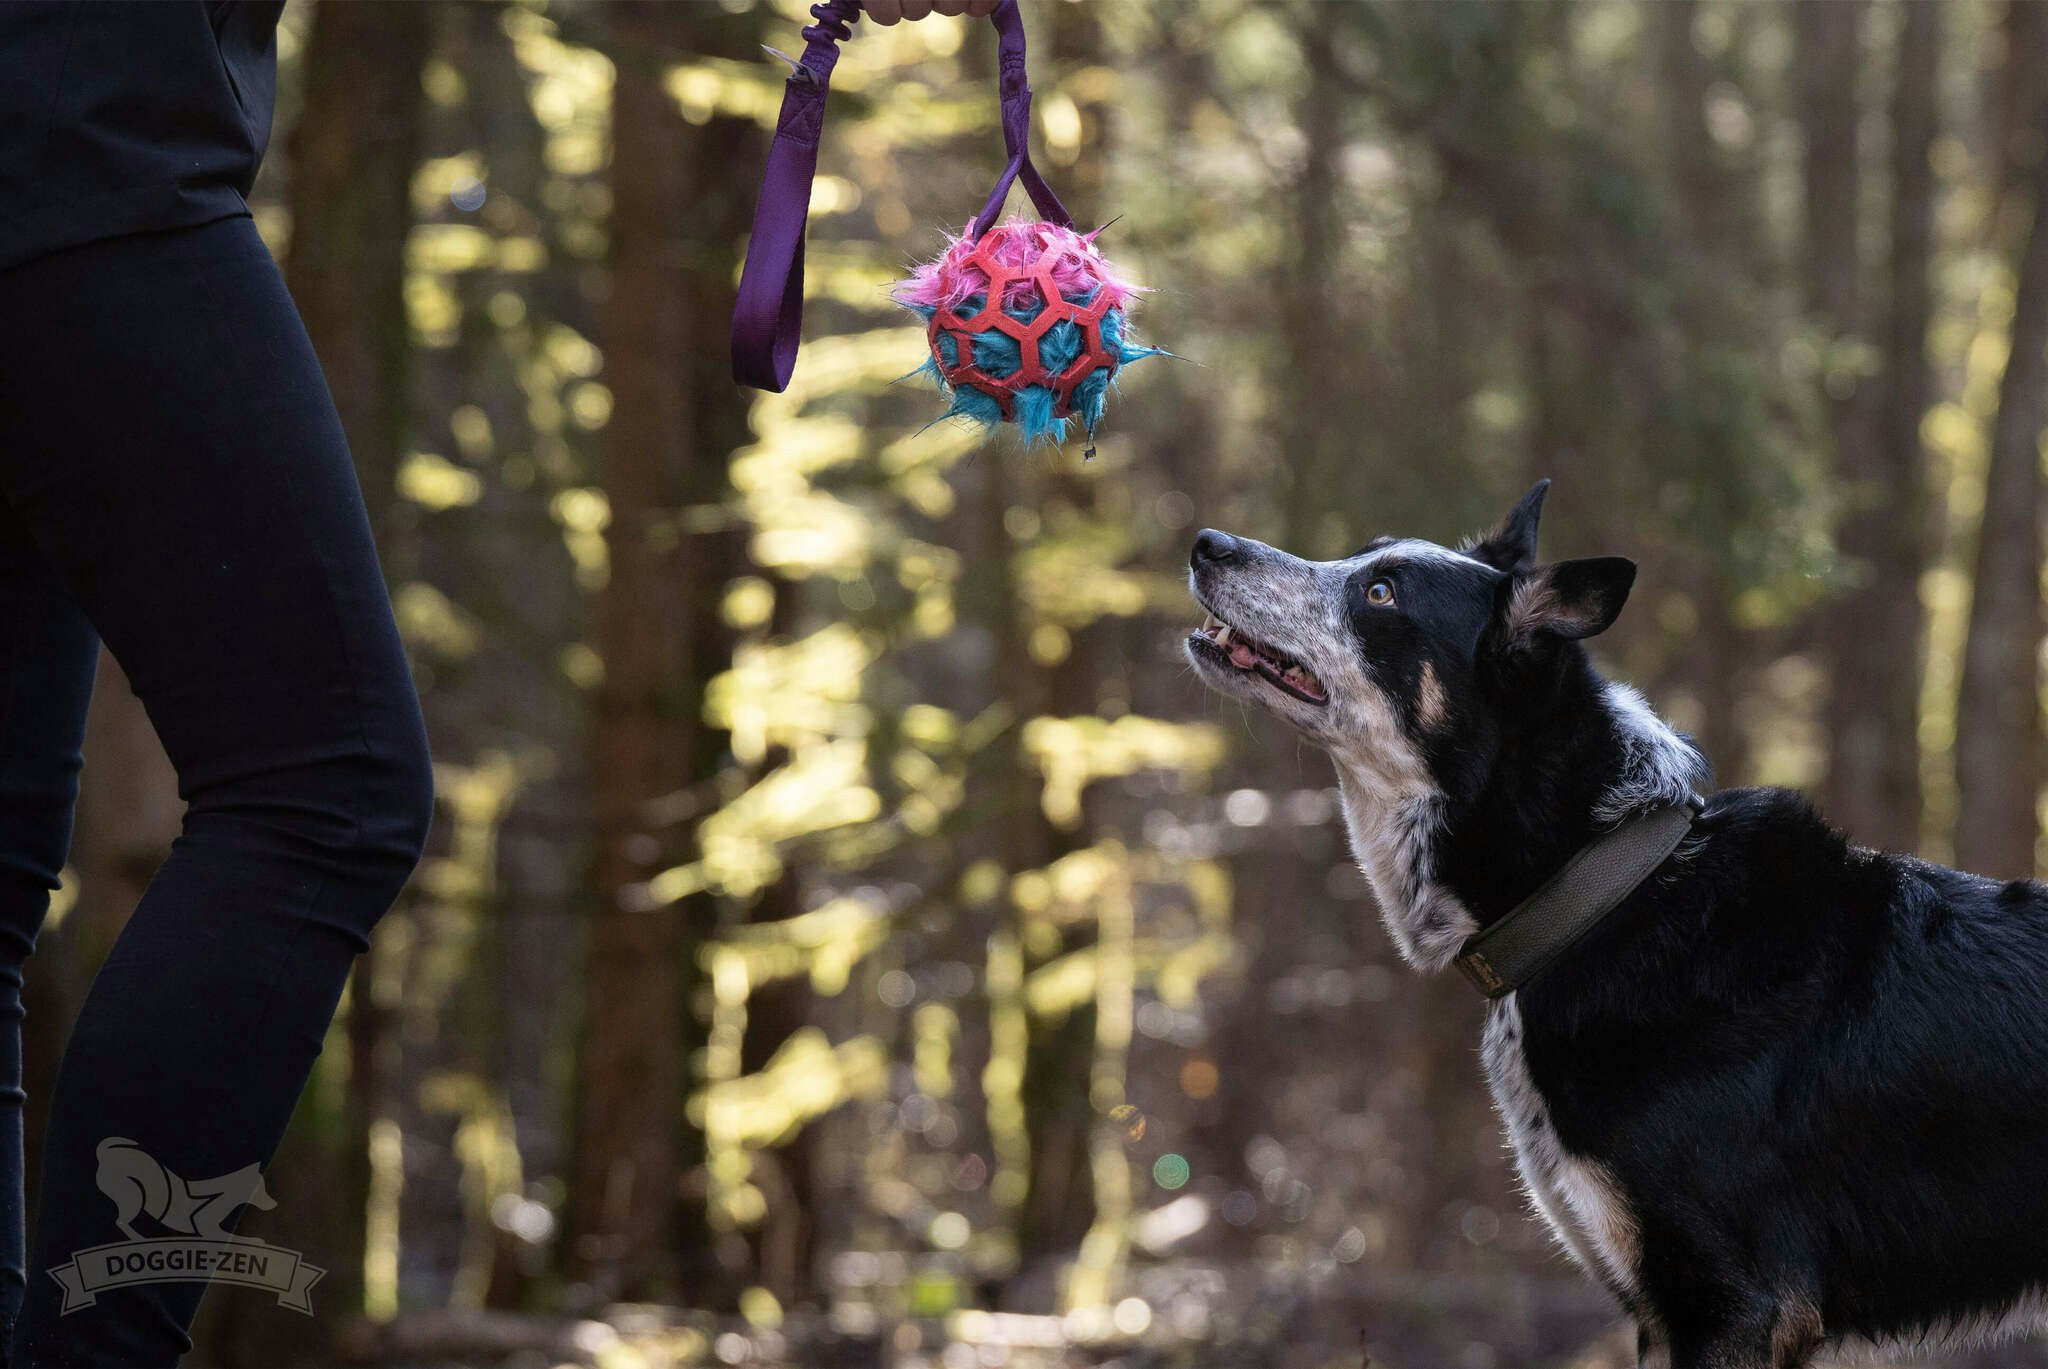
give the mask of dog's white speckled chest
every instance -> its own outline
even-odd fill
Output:
[[[1509,994],[1490,1007],[1485,1029],[1482,1056],[1490,1090],[1515,1152],[1518,1171],[1531,1203],[1575,1262],[1626,1300],[1634,1294],[1640,1257],[1638,1226],[1617,1182],[1601,1164],[1570,1155],[1557,1136],[1546,1105],[1529,1072],[1524,1055],[1521,1015],[1515,994]]]

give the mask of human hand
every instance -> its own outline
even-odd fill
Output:
[[[876,24],[890,26],[901,20],[921,20],[934,13],[947,16],[987,17],[996,9],[1000,0],[862,0],[866,17]]]

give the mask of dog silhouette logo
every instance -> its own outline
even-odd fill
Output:
[[[223,1226],[242,1205],[269,1211],[277,1205],[265,1187],[260,1167],[254,1163],[215,1179],[187,1182],[152,1158],[130,1139],[112,1136],[98,1145],[97,1187],[116,1205],[116,1226],[133,1240],[144,1239],[132,1223],[144,1213],[169,1231],[216,1240],[240,1240]]]
[[[119,1136],[103,1139],[96,1148],[96,1185],[115,1207],[114,1226],[128,1239],[75,1252],[71,1262],[48,1271],[64,1290],[64,1314],[93,1305],[99,1291],[148,1282],[229,1282],[274,1292],[280,1305],[311,1314],[310,1290],[326,1271],[305,1261],[299,1253],[228,1229],[241,1209],[271,1210],[277,1206],[257,1162],[212,1179],[187,1180],[154,1158],[135,1140]],[[168,1235],[147,1235],[137,1224],[146,1221]]]

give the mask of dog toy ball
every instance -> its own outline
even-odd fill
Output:
[[[1068,417],[1078,418],[1092,441],[1119,367],[1159,351],[1130,341],[1126,314],[1135,288],[1118,276],[1087,235],[1054,221],[1002,223],[979,237],[955,238],[940,259],[923,265],[895,290],[895,298],[925,321],[932,357],[918,371],[933,376],[950,401],[945,415],[992,427],[1006,420],[1017,424],[1026,442],[1062,439]]]
[[[1120,367],[1162,350],[1139,344],[1129,335],[1128,312],[1136,287],[1119,277],[1095,246],[1096,233],[1081,233],[1033,164],[1029,152],[1031,92],[1027,81],[1023,24],[1015,0],[1003,0],[991,16],[998,33],[1002,125],[1009,161],[982,210],[937,260],[923,265],[897,287],[894,297],[924,320],[931,356],[916,372],[931,375],[949,400],[945,416],[989,426],[1014,421],[1027,442],[1063,439],[1069,419],[1078,419],[1092,441]],[[806,52],[794,60],[757,210],[734,317],[734,376],[743,383],[780,393],[793,372],[801,319],[804,209],[815,170],[825,93],[838,49],[860,12],[857,0],[825,0],[811,8],[817,23],[805,29]],[[997,223],[1011,188],[1020,180],[1041,218],[1034,222]]]

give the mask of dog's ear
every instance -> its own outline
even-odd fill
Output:
[[[1534,566],[1541,509],[1551,481],[1542,479],[1516,504],[1498,530],[1484,537],[1468,550],[1471,556],[1497,569],[1511,573],[1528,571]]]
[[[1561,561],[1541,568],[1513,582],[1507,593],[1505,616],[1506,635],[1511,642],[1527,645],[1542,636],[1576,640],[1593,636],[1611,627],[1623,608],[1638,570],[1635,562],[1623,557],[1595,557]]]

